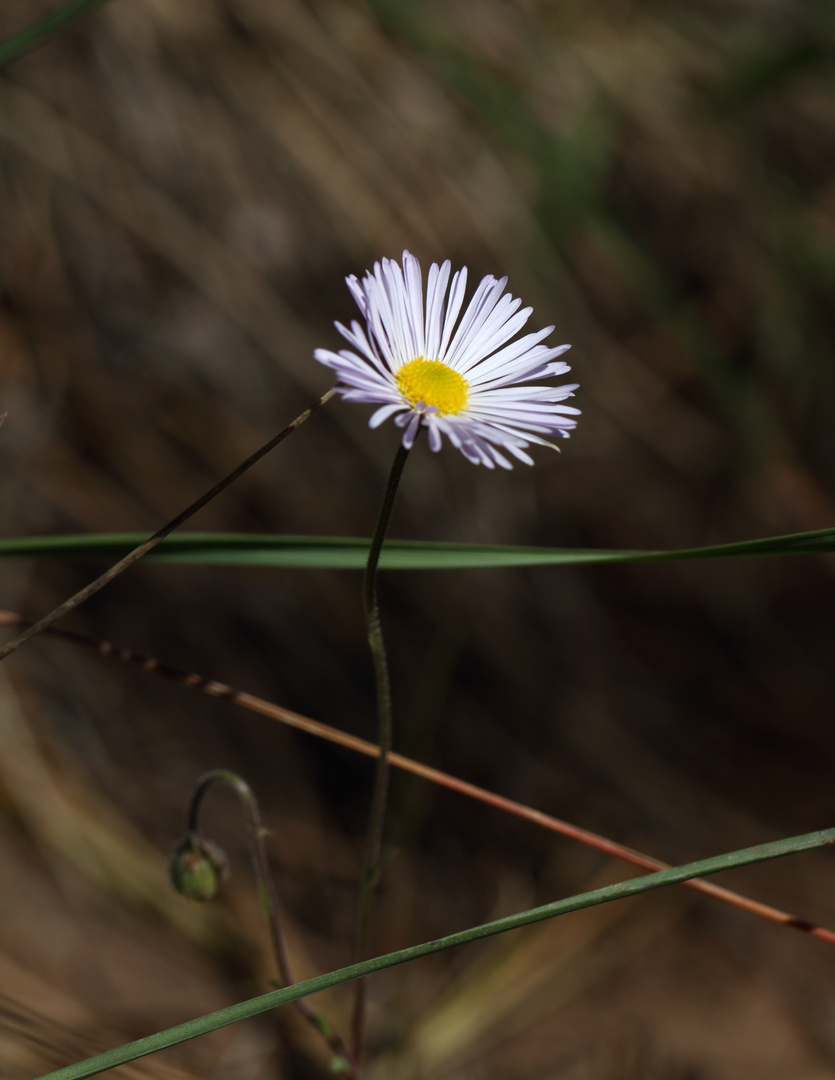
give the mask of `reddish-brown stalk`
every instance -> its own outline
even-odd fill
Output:
[[[49,627],[47,632],[95,651],[216,697],[223,698],[236,705],[370,757],[379,757],[379,749],[376,745],[227,685],[197,674],[184,672],[152,658],[76,633]],[[669,868],[669,864],[577,826],[398,754],[390,753],[388,757],[390,765],[531,822],[643,869],[660,870]],[[682,883],[688,887],[770,921],[800,930],[830,944],[835,944],[835,932],[783,911],[702,879],[695,879]],[[15,613],[0,611],[0,625],[20,628],[32,625]]]

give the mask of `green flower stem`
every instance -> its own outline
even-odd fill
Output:
[[[200,812],[206,793],[214,783],[224,783],[234,790],[243,807],[251,859],[261,903],[269,928],[271,943],[281,985],[288,986],[293,983],[281,922],[278,898],[268,861],[264,838],[265,834],[256,797],[244,779],[231,771],[219,769],[207,772],[198,779],[187,813],[187,833],[200,836],[199,822]],[[333,1053],[333,1061],[340,1063],[340,1074],[349,1078],[353,1075],[348,1063],[347,1049],[339,1035],[334,1031],[326,1017],[303,1000],[299,999],[293,1003],[303,1017],[322,1035]]]
[[[728,853],[611,885],[551,903],[440,938],[352,965],[211,1013],[44,1075],[38,1080],[81,1080],[146,1055],[172,1046],[301,998],[403,963],[560,915],[727,870],[835,844],[835,827]]]
[[[391,768],[389,757],[392,745],[392,716],[390,684],[377,596],[377,569],[401,477],[410,451],[400,443],[388,479],[376,528],[369,551],[363,586],[363,599],[369,645],[373,660],[376,687],[379,755],[376,762],[373,793],[367,833],[356,925],[354,961],[361,961],[367,949],[372,896],[379,878],[383,836]],[[361,1068],[365,1021],[365,984],[361,979],[357,986],[352,1021],[352,1056],[356,1069]]]
[[[79,19],[103,3],[107,0],[69,0],[53,12],[31,23],[15,34],[0,43],[0,68],[7,66],[50,38],[71,23]]]

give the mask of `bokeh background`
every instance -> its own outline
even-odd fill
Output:
[[[402,537],[558,546],[685,547],[833,525],[835,339],[835,9],[824,0],[677,0],[673,2],[494,0],[115,0],[0,74],[0,412],[2,535],[155,530],[320,395],[330,383],[311,350],[339,343],[331,322],[353,316],[343,277],[403,250],[502,276],[571,349],[582,422],[560,456],[539,451],[535,468],[495,474],[421,445],[409,463],[392,531]],[[833,824],[835,595],[831,557],[625,567],[385,575],[380,586],[395,689],[398,750],[675,863]],[[214,795],[206,826],[231,854],[234,875],[215,905],[193,906],[167,889],[164,870],[195,778],[210,766],[240,770],[261,797],[298,977],[347,963],[371,765],[238,709],[42,636],[2,667],[0,691],[0,1073],[23,1078],[267,989],[271,970],[233,798]],[[372,1075],[417,1080],[835,1078],[835,950],[682,890],[666,890],[394,970],[372,983]],[[373,739],[373,685],[364,645],[358,573],[137,566],[65,624],[242,688]],[[397,778],[374,947],[386,951],[631,874],[628,868],[456,795]],[[392,426],[369,432],[366,409],[334,402],[191,523],[195,529],[368,536],[397,439]],[[260,1080],[325,1076],[322,1051],[287,1009],[128,1067],[125,1075]],[[835,865],[820,852],[734,874],[727,884],[835,927]],[[0,562],[0,607],[38,617],[92,577],[102,563]],[[49,9],[43,0],[4,0],[3,37]],[[347,990],[325,1002],[343,1031],[350,1003]]]

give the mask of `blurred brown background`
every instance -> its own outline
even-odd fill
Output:
[[[354,316],[343,276],[403,250],[501,275],[571,351],[583,420],[560,457],[540,451],[535,467],[497,475],[421,446],[409,464],[392,532],[400,537],[614,548],[690,546],[833,525],[835,466],[832,345],[835,274],[835,8],[823,1],[538,2],[534,0],[116,0],[0,74],[0,412],[2,535],[156,529],[316,398],[330,383],[311,350],[340,342],[331,321]],[[401,751],[676,863],[833,823],[833,560],[811,557],[619,568],[385,575],[381,586]],[[299,978],[347,963],[370,763],[227,705],[41,637],[0,671],[0,1073],[23,1078],[264,990],[271,974],[233,798],[216,795],[206,821],[233,857],[234,877],[215,906],[192,906],[167,890],[165,868],[194,779],[209,766],[239,769],[262,798]],[[373,981],[372,1076],[445,1080],[835,1078],[835,950],[681,890],[667,890],[395,970]],[[373,737],[373,695],[356,574],[139,566],[74,615],[67,625],[225,681],[365,737]],[[381,896],[375,948],[385,951],[628,875],[629,869],[450,793],[395,779],[390,837],[396,849]],[[334,402],[193,522],[195,529],[369,535],[397,433],[367,430],[368,409]],[[125,1075],[257,1079],[325,1076],[322,1052],[289,1014],[239,1025],[126,1069]],[[835,866],[821,852],[736,874],[727,884],[835,927]],[[101,564],[0,562],[0,607],[39,616],[93,577]],[[41,0],[3,0],[0,31],[5,37],[50,8]],[[326,1002],[337,1025],[346,1024],[348,991]]]

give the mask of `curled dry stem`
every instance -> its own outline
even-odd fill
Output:
[[[266,835],[256,797],[245,780],[231,771],[219,769],[206,772],[198,780],[187,811],[187,838],[202,841],[199,824],[200,812],[204,798],[210,787],[216,783],[226,784],[234,790],[243,808],[250,856],[260,899],[269,929],[271,944],[281,986],[292,986],[294,982],[290,967],[281,920],[277,891],[269,866],[264,839]],[[333,1072],[352,1079],[355,1075],[348,1051],[341,1037],[335,1032],[324,1014],[310,1006],[305,999],[294,1001],[295,1009],[324,1037],[332,1053],[330,1068]]]

